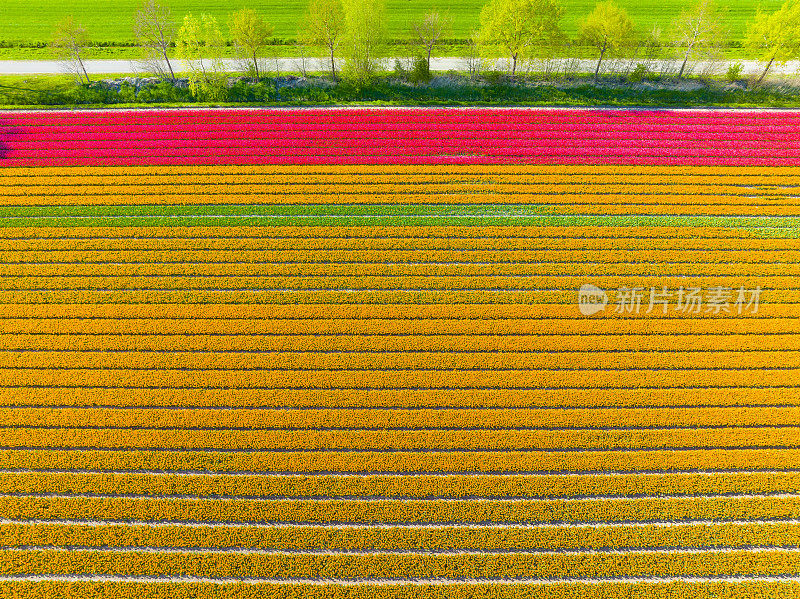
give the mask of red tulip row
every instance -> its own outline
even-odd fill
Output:
[[[6,166],[178,164],[592,164],[763,165],[800,165],[800,117],[769,112],[755,120],[749,115],[698,112],[666,113],[592,111],[454,110],[420,109],[416,110],[361,110],[236,111],[177,111],[159,115],[148,113],[33,113],[9,115],[0,122],[0,159]]]

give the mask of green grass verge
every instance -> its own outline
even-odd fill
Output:
[[[66,2],[54,2],[50,0],[2,0],[2,27],[0,39],[12,42],[33,42],[49,40],[55,23],[65,15],[71,14],[86,26],[93,40],[123,42],[132,40],[133,16],[141,0],[70,0]],[[176,19],[182,19],[185,14],[206,12],[217,17],[226,33],[228,13],[242,8],[251,8],[259,12],[274,25],[276,37],[295,38],[308,0],[167,0]],[[407,36],[409,21],[434,8],[450,14],[453,20],[453,37],[464,38],[478,25],[480,11],[486,0],[386,0],[390,34],[397,38]],[[684,8],[697,2],[684,0],[618,0],[619,4],[626,8],[640,31],[650,31],[656,25],[666,30],[674,18]],[[729,40],[739,41],[743,38],[747,23],[754,15],[759,4],[771,12],[781,6],[783,0],[719,0],[718,4],[730,9],[726,22],[730,30]],[[578,23],[594,8],[595,0],[563,0],[567,12],[562,24],[570,38],[577,33]]]
[[[186,92],[171,96],[151,95],[136,102],[137,97],[77,87],[70,76],[63,75],[29,76],[0,76],[0,108],[19,109],[80,107],[85,108],[141,108],[189,106],[197,107],[365,105],[428,106],[512,106],[657,107],[800,108],[800,94],[787,88],[764,86],[751,89],[727,89],[718,83],[699,89],[689,91],[638,87],[631,84],[618,84],[614,87],[597,86],[588,81],[574,87],[560,87],[554,84],[524,87],[501,84],[486,86],[467,84],[454,87],[411,86],[392,83],[383,78],[370,85],[358,87],[344,84],[331,90],[322,90],[312,87],[284,88],[275,93],[270,82],[264,83],[259,93],[251,97],[237,96],[224,101],[197,101]]]

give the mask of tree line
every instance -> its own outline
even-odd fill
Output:
[[[657,27],[648,32],[639,31],[627,12],[613,0],[600,1],[580,23],[577,39],[570,40],[560,25],[566,11],[559,0],[489,0],[480,13],[479,25],[472,33],[465,48],[468,69],[473,73],[483,56],[498,52],[508,60],[510,75],[515,76],[522,61],[555,59],[572,44],[592,48],[597,62],[594,74],[597,80],[604,60],[611,56],[642,53],[653,58],[666,48],[681,52],[677,79],[683,77],[691,61],[719,57],[722,40],[727,39],[726,10],[717,6],[713,0],[701,0],[672,21],[665,32]],[[175,57],[185,63],[191,91],[218,89],[227,74],[222,58],[226,47],[231,44],[244,72],[257,80],[263,75],[262,63],[268,47],[275,43],[272,25],[254,10],[246,8],[229,14],[226,39],[218,19],[208,14],[186,15],[178,23],[163,0],[144,0],[134,16],[134,38],[143,51],[142,69],[176,82]],[[353,81],[368,81],[379,71],[390,50],[385,0],[309,0],[299,29],[298,50],[305,57],[307,52],[326,60],[333,81],[343,77]],[[778,10],[768,13],[759,8],[747,26],[746,46],[766,66],[757,81],[761,82],[772,67],[800,57],[800,0],[786,0]],[[434,10],[409,23],[408,32],[417,47],[414,68],[422,77],[430,77],[431,60],[453,25],[448,15]],[[59,57],[70,62],[79,78],[89,81],[83,58],[90,41],[87,30],[70,15],[57,24],[51,45]]]

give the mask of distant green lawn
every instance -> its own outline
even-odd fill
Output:
[[[71,14],[88,28],[93,41],[132,41],[133,15],[141,0],[0,0],[0,40],[14,43],[45,41],[50,38],[53,26],[64,15]],[[166,0],[175,16],[181,19],[185,14],[206,12],[217,16],[227,34],[227,14],[243,7],[254,8],[275,26],[275,36],[282,38],[294,38],[308,0]],[[387,0],[390,31],[394,37],[403,37],[407,31],[407,25],[410,20],[433,8],[449,13],[454,20],[453,37],[464,38],[477,26],[480,10],[485,0]],[[650,31],[655,25],[667,30],[672,19],[683,9],[697,2],[682,0],[618,0],[619,4],[626,8],[640,30]],[[766,10],[773,10],[781,6],[782,0],[719,0],[719,4],[729,8],[728,24],[730,31],[730,40],[741,41],[749,21],[760,3]],[[563,0],[567,11],[563,26],[571,37],[575,36],[578,22],[593,8],[596,0]]]

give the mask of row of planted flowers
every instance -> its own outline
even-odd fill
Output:
[[[748,116],[732,114],[571,111],[493,111],[481,114],[480,122],[473,111],[421,109],[382,116],[379,111],[247,111],[176,111],[160,119],[135,113],[75,114],[62,113],[9,115],[3,119],[0,137],[3,146],[2,163],[7,166],[117,164],[376,164],[406,163],[434,164],[551,163],[574,164],[720,164],[777,165],[800,164],[800,147],[792,118],[775,112],[760,118],[756,129]]]

